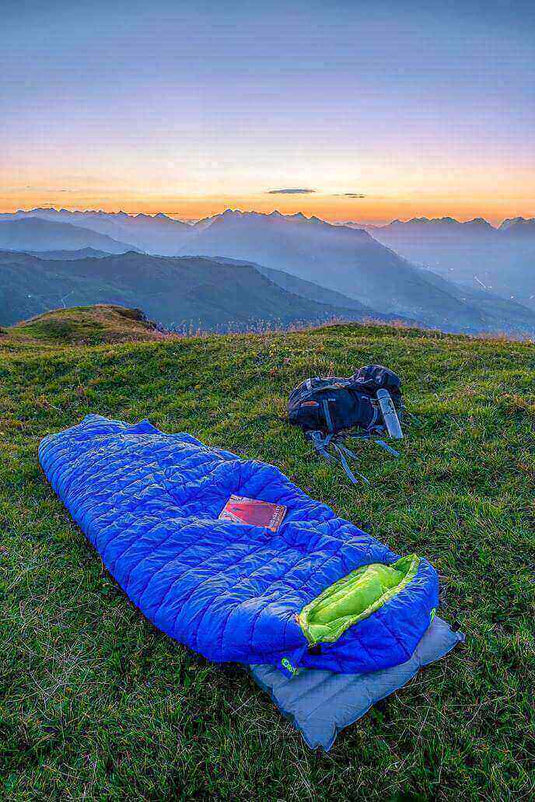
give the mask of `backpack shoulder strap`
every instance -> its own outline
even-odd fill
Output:
[[[307,437],[311,440],[317,453],[329,461],[339,462],[350,481],[354,484],[358,484],[357,475],[364,483],[370,484],[369,480],[364,475],[357,471],[351,469],[347,460],[346,455],[351,458],[357,460],[357,455],[341,443],[339,437],[335,439],[332,434],[324,436],[321,431],[313,431],[307,433]],[[331,444],[337,455],[336,457],[327,450]]]
[[[400,456],[400,452],[396,450],[389,445],[384,441],[380,439],[373,439],[373,443],[374,442],[381,447],[386,451],[392,455],[398,457]]]
[[[333,440],[333,447],[338,453],[340,462],[347,476],[353,484],[357,484],[357,480],[354,473],[349,466],[345,454],[353,458],[357,459],[356,454],[343,445]],[[367,484],[370,484],[368,478],[358,471],[355,471],[356,475]]]
[[[334,430],[332,419],[329,407],[329,399],[322,399],[322,405],[323,409],[325,418],[329,432],[332,433]]]

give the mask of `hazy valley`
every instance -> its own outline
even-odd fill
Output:
[[[57,307],[109,303],[140,308],[164,327],[212,330],[247,330],[264,324],[279,326],[330,320],[401,319],[421,326],[461,332],[505,332],[532,336],[535,332],[534,277],[535,221],[513,220],[496,229],[481,219],[462,224],[449,218],[434,220],[420,219],[364,229],[356,224],[334,225],[314,217],[231,211],[189,225],[162,214],[154,215],[38,209],[0,216],[0,325],[9,325]]]

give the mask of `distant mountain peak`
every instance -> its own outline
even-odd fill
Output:
[[[297,222],[308,222],[317,220],[319,219],[314,217],[308,218],[301,212],[290,215],[285,215],[276,209],[269,213],[265,212],[251,211],[244,211],[237,209],[228,208],[223,212],[211,218],[206,218],[206,220],[213,220],[220,219],[224,220],[231,219],[260,220],[283,220]]]
[[[522,225],[527,223],[531,223],[535,222],[535,218],[526,218],[521,216],[517,216],[517,217],[506,219],[503,221],[499,227],[499,230],[503,230],[517,225]]]
[[[215,221],[219,220],[223,221],[232,220],[238,220],[242,218],[250,216],[253,216],[257,213],[250,213],[241,211],[243,210],[237,209],[227,208],[223,213],[216,214],[211,217],[204,219],[207,221]]]
[[[487,220],[482,217],[477,217],[467,221],[462,222],[451,216],[446,216],[434,218],[423,217],[415,217],[405,221],[398,219],[394,220],[390,223],[383,227],[385,228],[397,226],[423,225],[430,226],[459,226],[478,227],[488,229],[494,228]]]
[[[398,220],[393,221],[391,225],[397,224],[406,225],[417,225],[422,224],[426,225],[451,224],[459,224],[459,221],[451,217],[447,216],[436,218],[430,218],[424,216],[420,217],[415,217],[406,221]]]
[[[477,217],[472,219],[465,222],[464,225],[471,226],[480,226],[488,229],[492,229],[493,227],[485,218]]]

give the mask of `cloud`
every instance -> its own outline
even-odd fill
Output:
[[[346,193],[337,193],[333,196],[338,197],[346,197],[356,199],[362,199],[367,197],[367,195],[362,193],[358,193],[348,192]]]
[[[311,194],[316,192],[316,190],[307,188],[283,188],[285,189],[268,190],[265,194]]]
[[[8,187],[9,190],[18,191],[27,191],[49,193],[75,193],[79,191],[71,188],[64,188],[41,186],[27,185],[22,188],[12,188]]]

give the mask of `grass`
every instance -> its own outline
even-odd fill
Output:
[[[533,629],[533,381],[534,345],[373,326],[341,325],[302,332],[224,336],[80,347],[0,338],[0,498],[2,578],[0,773],[3,799],[364,799],[368,800],[483,799],[531,799],[535,793],[533,691],[535,652]],[[462,628],[468,639],[444,660],[423,670],[408,686],[382,702],[340,735],[330,754],[313,753],[250,678],[239,667],[213,665],[156,631],[125,598],[47,484],[37,463],[37,446],[43,435],[71,425],[91,411],[133,421],[146,417],[166,431],[187,430],[210,444],[275,463],[299,485],[400,552],[426,554],[441,574],[441,615]],[[407,402],[424,424],[411,430],[399,462],[368,445],[361,446],[361,469],[373,483],[353,488],[337,468],[312,458],[303,436],[284,422],[286,395],[304,377],[330,372],[343,375],[371,361],[390,365],[403,376]]]
[[[94,345],[105,343],[159,339],[163,338],[155,324],[145,319],[141,310],[106,304],[99,304],[92,306],[81,306],[50,311],[8,328],[0,329],[0,336],[7,335],[9,339],[16,341],[36,340],[61,344]]]

